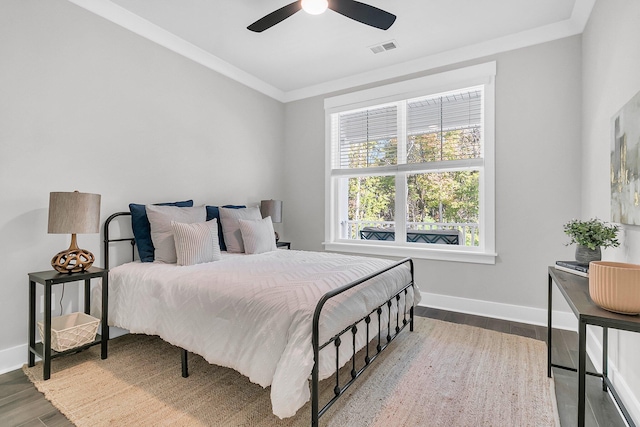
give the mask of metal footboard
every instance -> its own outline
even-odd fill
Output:
[[[312,340],[314,359],[314,364],[312,372],[311,397],[312,403],[311,426],[315,427],[319,426],[319,419],[371,364],[408,323],[413,332],[414,316],[414,308],[412,302],[409,312],[409,317],[407,321],[407,294],[410,287],[415,291],[414,282],[414,269],[412,259],[406,258],[387,267],[325,294],[320,300],[316,306],[313,319]],[[406,263],[410,265],[411,280],[396,294],[365,316],[347,327],[323,344],[319,344],[319,326],[322,309],[327,301],[371,279]],[[336,365],[334,395],[321,409],[319,405],[319,351],[333,343],[336,350]],[[353,350],[351,355],[352,367],[350,374],[351,379],[342,386],[340,385],[339,364],[339,351],[343,335],[351,332]],[[366,336],[364,365],[359,369],[356,365],[356,335],[358,331],[358,327],[363,321],[366,326]],[[375,312],[378,324],[376,352],[372,355],[369,354],[370,332],[370,324]],[[388,311],[387,334],[383,341],[381,317],[385,304]],[[395,300],[396,310],[395,328],[392,330],[392,321],[391,310]],[[404,306],[402,321],[400,321],[400,301],[404,296]]]
[[[415,296],[413,259],[406,258],[380,270],[375,272],[325,294],[316,305],[313,319],[312,334],[312,342],[314,357],[314,364],[312,372],[311,393],[312,405],[311,423],[312,427],[318,427],[319,419],[371,364],[398,334],[408,325],[413,332],[414,324],[414,308],[412,302],[407,314],[407,299],[408,289],[412,288]],[[411,280],[397,293],[368,314],[347,327],[324,343],[319,344],[319,326],[322,310],[327,301],[384,273],[407,263],[409,263]],[[321,409],[319,399],[319,351],[331,344],[336,348],[336,366],[334,395]],[[105,269],[110,269],[109,243],[129,241],[132,249],[131,260],[135,260],[135,241],[134,237],[126,238],[110,238],[109,228],[112,221],[121,216],[131,216],[130,212],[118,212],[108,217],[103,227]],[[349,380],[344,385],[340,386],[339,363],[339,350],[343,342],[343,335],[351,333],[351,339],[353,350],[351,355],[352,363]],[[360,367],[356,366],[356,335],[359,327],[366,327],[366,336],[364,365]],[[370,325],[372,321],[377,322],[377,341],[374,354],[370,354]],[[182,377],[188,377],[188,351],[181,348]],[[385,306],[388,313],[388,318],[386,323],[387,334],[383,337],[382,313]],[[404,301],[404,308],[401,320],[400,307],[400,301]],[[396,308],[396,316],[393,320],[391,314],[394,303]]]

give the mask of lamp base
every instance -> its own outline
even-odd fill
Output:
[[[90,252],[86,250],[77,248],[73,249],[70,249],[60,252],[53,257],[51,261],[52,267],[57,271],[63,273],[75,273],[84,271],[91,267],[95,259],[94,255]]]

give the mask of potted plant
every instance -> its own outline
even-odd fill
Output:
[[[577,244],[575,256],[576,262],[587,264],[591,261],[596,261],[601,259],[601,247],[615,247],[619,246],[617,235],[619,228],[617,225],[607,224],[596,218],[585,221],[574,219],[564,224],[564,232],[572,239],[567,245],[575,243]]]

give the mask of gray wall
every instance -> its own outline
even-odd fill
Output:
[[[115,211],[127,210],[130,202],[148,203],[193,198],[196,204],[255,203],[264,198],[282,198],[283,170],[279,168],[284,138],[284,105],[161,47],[64,0],[3,0],[0,4],[0,262],[2,268],[2,296],[0,300],[0,372],[19,366],[26,361],[28,272],[49,270],[51,256],[69,246],[70,235],[47,235],[48,192],[77,190],[102,194],[102,220]],[[98,267],[104,265],[99,235],[78,235],[79,245],[95,253]],[[65,289],[64,310],[78,298],[77,285]],[[56,290],[56,306],[61,293]]]
[[[543,323],[546,310],[546,267],[559,259],[573,259],[572,249],[562,245],[568,241],[562,230],[563,223],[580,214],[580,150],[581,74],[581,36],[575,36],[446,68],[450,69],[493,60],[497,61],[496,90],[496,245],[498,256],[496,265],[484,265],[422,260],[416,261],[416,281],[423,292],[434,294],[438,301],[446,301],[450,308],[496,315],[485,310],[505,308],[502,313],[520,312],[522,307],[534,309],[530,315]],[[323,96],[286,104],[286,174],[285,195],[287,210],[284,221],[298,248],[314,250],[322,249],[324,214],[324,163],[325,153]],[[487,302],[483,304],[469,303],[468,299]],[[426,76],[443,69],[424,72]],[[428,299],[422,303],[432,305]]]
[[[321,250],[324,233],[324,96],[283,105],[62,0],[5,0],[0,3],[0,245],[3,274],[0,311],[0,373],[26,361],[27,311],[27,272],[49,269],[50,256],[67,247],[70,237],[46,234],[48,192],[77,190],[103,194],[102,219],[115,211],[126,210],[128,202],[154,202],[190,198],[199,203],[255,203],[264,197],[285,199],[283,237],[299,249]],[[609,119],[640,87],[640,58],[635,54],[640,4],[631,0],[598,0],[584,36],[573,37],[451,66],[446,70],[496,59],[496,244],[498,255],[496,266],[417,260],[417,282],[425,293],[462,310],[469,307],[464,301],[486,302],[477,311],[509,307],[543,314],[546,302],[546,267],[558,259],[571,259],[573,248],[563,246],[562,224],[574,216],[609,218]],[[613,334],[614,380],[631,389],[640,389],[640,377],[634,365],[640,342],[635,336]],[[640,231],[627,226],[624,247],[604,253],[605,258],[637,262],[640,258]],[[102,253],[99,235],[80,235],[79,244],[95,253],[102,266]],[[71,285],[66,292],[64,308],[77,308],[78,288]],[[637,407],[637,397],[627,392],[625,398]],[[445,70],[439,68],[407,77],[417,77]]]
[[[640,56],[637,51],[640,37],[640,2],[631,0],[598,0],[583,35],[583,119],[582,218],[598,217],[610,221],[610,183],[611,119],[640,89]],[[640,373],[637,362],[640,351],[640,338],[638,334],[612,332],[608,335],[611,360],[610,372],[615,384],[622,391],[623,399],[632,413],[636,422],[640,422]],[[640,226],[623,226],[623,244],[619,249],[605,251],[603,259],[640,264]]]

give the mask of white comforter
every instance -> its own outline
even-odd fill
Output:
[[[311,335],[313,314],[316,304],[323,294],[391,264],[390,260],[315,252],[278,250],[258,255],[238,255],[224,254],[222,261],[183,267],[172,264],[133,262],[113,268],[109,274],[109,324],[137,333],[158,335],[168,342],[203,356],[210,363],[232,368],[264,387],[271,386],[272,413],[282,418],[294,415],[310,398],[308,381],[313,365]],[[356,297],[352,290],[325,305],[320,327],[322,343],[352,322],[361,318],[389,298],[411,280],[408,265],[403,265],[360,287]],[[321,379],[329,376],[335,371],[335,351],[332,345],[328,351],[322,351],[319,369]],[[407,300],[408,307],[419,302],[420,294],[409,289]],[[352,345],[342,345],[341,365],[349,359]],[[364,346],[363,327],[358,333],[358,347]],[[375,317],[371,324],[372,338],[378,327]],[[401,297],[401,311],[405,304]],[[391,310],[395,323],[395,309]]]

